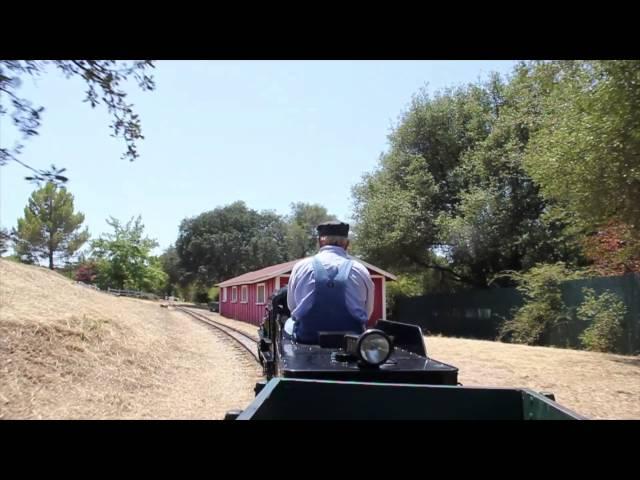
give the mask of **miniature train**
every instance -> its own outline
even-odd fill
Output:
[[[259,329],[258,354],[266,379],[256,383],[256,399],[243,410],[232,410],[224,418],[228,420],[344,420],[363,419],[428,420],[455,419],[462,420],[495,419],[514,420],[586,419],[556,403],[552,394],[543,394],[526,389],[477,387],[464,387],[458,381],[458,368],[428,357],[423,333],[420,327],[381,319],[371,328],[362,333],[344,332],[320,332],[317,344],[300,344],[282,332],[289,316],[285,287],[272,296],[267,306],[265,317]]]

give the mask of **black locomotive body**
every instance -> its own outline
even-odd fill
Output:
[[[284,325],[290,314],[286,305],[286,286],[270,298],[265,317],[259,331],[258,353],[267,381],[275,377],[284,378],[406,384],[458,385],[458,369],[428,357],[422,330],[418,326],[383,320],[379,320],[374,327],[360,334],[348,332],[320,332],[317,344],[304,344],[295,342],[290,336],[284,333]],[[260,384],[255,391],[260,390]]]

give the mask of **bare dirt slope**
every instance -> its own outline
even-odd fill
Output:
[[[245,407],[253,398],[253,387],[260,374],[259,369],[239,350],[209,328],[185,315],[159,307],[159,303],[125,298],[119,298],[81,286],[47,269],[0,260],[0,418],[53,418],[57,419],[78,418],[180,418],[222,418],[227,410]]]

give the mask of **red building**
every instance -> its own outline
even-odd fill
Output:
[[[244,274],[217,284],[220,288],[219,305],[220,314],[226,317],[258,325],[264,316],[266,303],[270,295],[288,283],[290,274],[294,266],[299,260],[295,260]],[[358,259],[367,268],[374,282],[374,309],[368,324],[373,324],[377,319],[386,319],[386,281],[397,279],[394,275]]]

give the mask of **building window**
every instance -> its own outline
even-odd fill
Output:
[[[227,302],[227,289],[225,286],[222,291],[222,300],[223,302]]]
[[[233,286],[235,287],[232,287],[232,303],[236,303],[237,301],[237,287]]]
[[[247,303],[248,301],[248,287],[247,285],[243,285],[241,288],[241,303]]]
[[[261,305],[265,303],[265,284],[263,283],[257,285],[256,299],[256,303],[257,305]]]

